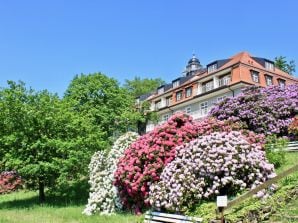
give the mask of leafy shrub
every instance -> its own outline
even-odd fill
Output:
[[[87,215],[91,215],[97,212],[101,214],[108,214],[114,212],[117,208],[120,209],[121,207],[117,190],[113,185],[114,175],[119,157],[123,155],[124,150],[129,147],[131,143],[135,141],[138,137],[138,134],[131,132],[129,132],[118,138],[114,144],[110,152],[106,156],[106,153],[101,151],[95,153],[93,156],[89,165],[90,177],[89,183],[91,187],[88,202],[85,209],[83,213]]]
[[[203,136],[177,148],[177,155],[175,159],[165,167],[161,174],[159,182],[152,183],[148,200],[155,209],[165,209],[171,211],[184,211],[189,207],[198,202],[204,199],[210,199],[219,194],[225,194],[232,195],[245,188],[252,188],[260,184],[275,175],[273,165],[269,164],[261,147],[249,144],[241,133],[236,131],[231,132],[213,133],[211,135]]]
[[[8,193],[16,190],[22,187],[22,183],[23,183],[21,178],[16,171],[5,171],[0,173],[0,194]]]
[[[273,86],[266,88],[262,88],[255,86],[249,87],[244,90],[242,94],[232,98],[228,98],[213,108],[210,113],[213,116],[221,120],[229,120],[233,122],[238,122],[239,121],[245,124],[248,129],[259,133],[263,133],[267,135],[272,134],[287,135],[289,125],[292,121],[292,119],[298,111],[298,85],[288,85],[283,89],[277,86]]]
[[[165,166],[173,160],[176,152],[175,147],[184,143],[188,142],[197,137],[198,128],[196,124],[189,115],[182,114],[175,114],[168,121],[161,126],[157,127],[152,131],[142,136],[125,151],[124,156],[120,158],[117,169],[115,173],[115,184],[119,190],[120,196],[124,206],[129,209],[134,209],[136,213],[139,213],[143,207],[149,204],[143,201],[148,197],[149,191],[149,183],[151,183],[159,180],[160,174]]]
[[[287,139],[283,138],[279,138],[275,135],[269,135],[271,136],[267,136],[265,146],[266,156],[269,161],[269,162],[273,164],[275,168],[279,168],[281,165],[285,163],[285,153],[284,149],[287,147],[288,141]]]
[[[240,125],[236,123],[231,123],[228,121],[223,121],[213,118],[206,118],[199,121],[193,121],[192,118],[185,114],[180,113],[173,116],[163,125],[155,129],[151,132],[139,138],[139,140],[132,144],[130,148],[125,152],[124,156],[120,159],[116,173],[116,179],[115,184],[118,188],[121,196],[121,199],[125,207],[129,209],[132,208],[137,212],[145,206],[149,206],[149,203],[145,201],[148,196],[149,188],[149,184],[158,181],[163,168],[174,159],[176,152],[176,147],[192,140],[201,135],[207,135],[213,132],[228,132],[241,129]],[[264,135],[259,135],[247,130],[240,130],[249,143],[262,147],[264,142]]]

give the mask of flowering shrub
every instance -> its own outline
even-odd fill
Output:
[[[147,199],[153,207],[159,210],[164,209],[171,211],[183,211],[188,207],[202,199],[209,199],[214,197],[215,195],[224,193],[229,195],[234,194],[240,190],[246,188],[253,188],[259,184],[274,176],[274,169],[273,165],[268,163],[265,156],[265,152],[258,146],[253,146],[246,141],[244,136],[240,132],[234,131],[229,132],[215,133],[201,137],[177,148],[177,155],[175,159],[164,168],[160,177],[160,181],[153,183],[150,187],[149,199]]]
[[[233,122],[241,121],[247,125],[247,128],[258,133],[272,134],[273,133],[281,135],[286,135],[287,133],[288,127],[292,120],[292,119],[298,111],[298,85],[289,85],[283,89],[277,86],[273,86],[266,88],[262,88],[254,86],[245,89],[242,94],[232,98],[228,98],[213,108],[210,113],[213,116],[221,120],[229,120]]]
[[[101,214],[108,214],[114,212],[116,208],[120,209],[121,205],[118,194],[117,190],[113,184],[114,179],[114,175],[119,157],[123,155],[124,150],[129,147],[131,143],[135,141],[138,137],[138,134],[132,132],[128,132],[119,138],[114,144],[110,152],[107,154],[101,151],[95,153],[93,156],[89,165],[90,177],[89,183],[91,187],[88,202],[84,211],[83,212],[84,214],[89,215],[98,212]]]
[[[149,184],[158,181],[163,168],[175,158],[176,151],[176,147],[185,143],[189,142],[201,135],[207,135],[217,131],[223,131],[228,132],[241,129],[240,125],[227,121],[223,121],[212,118],[206,118],[199,121],[193,121],[192,118],[185,114],[180,113],[173,116],[163,125],[156,128],[151,132],[141,137],[126,150],[123,157],[119,161],[118,168],[115,174],[115,184],[119,190],[120,196],[123,203],[126,208],[133,208],[137,213],[145,206],[150,204],[145,201],[149,193]],[[259,135],[247,130],[241,130],[249,142],[258,146],[263,146],[264,140],[264,135]]]
[[[148,197],[149,191],[149,183],[151,183],[159,180],[159,177],[165,165],[171,162],[175,156],[175,147],[191,140],[197,137],[198,127],[189,115],[181,114],[174,114],[167,122],[160,126],[155,128],[154,130],[142,136],[126,150],[123,157],[119,159],[118,167],[115,173],[115,184],[119,190],[121,199],[125,207],[134,209],[136,213],[139,213],[141,209],[145,206],[144,200]]]
[[[21,178],[17,173],[16,171],[5,171],[0,173],[0,194],[8,193],[16,190],[22,187],[22,183],[23,183]]]
[[[198,131],[198,136],[209,135],[214,132],[225,132],[236,131],[240,131],[241,133],[250,144],[254,144],[263,148],[263,147],[265,143],[265,136],[262,134],[257,134],[252,131],[246,130],[248,129],[243,129],[243,127],[242,123],[238,122],[232,122],[229,120],[219,120],[213,117],[208,117],[203,119],[196,122],[197,123]]]
[[[296,140],[298,140],[298,116],[295,116],[290,125],[289,126],[289,132],[291,139]]]

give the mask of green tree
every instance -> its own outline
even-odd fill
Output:
[[[139,117],[134,110],[134,99],[130,93],[125,89],[119,86],[119,84],[115,79],[107,77],[106,75],[99,73],[85,75],[81,74],[74,77],[66,91],[64,99],[69,102],[76,111],[83,117],[91,119],[93,124],[98,127],[104,136],[105,141],[109,141],[115,133],[119,134],[126,131],[134,125]]]
[[[124,88],[126,88],[134,98],[138,98],[142,95],[149,93],[155,90],[160,86],[164,84],[166,82],[159,78],[153,79],[147,79],[149,78],[141,79],[140,77],[136,77],[132,80],[125,80]],[[145,133],[148,121],[155,121],[157,120],[157,116],[155,112],[151,111],[150,110],[150,104],[146,101],[142,101],[137,105],[136,109],[137,108],[135,115],[136,117],[138,133],[141,134]]]
[[[295,71],[295,62],[296,61],[292,60],[288,62],[287,61],[285,56],[278,56],[280,57],[275,57],[275,66],[280,69],[287,73],[291,74],[292,76]]]
[[[58,96],[45,91],[35,92],[34,90],[26,88],[24,83],[16,83],[9,80],[9,87],[0,90],[0,168],[3,170],[17,170],[25,180],[28,188],[38,189],[40,202],[45,202],[45,188],[56,188],[60,185],[69,185],[77,182],[87,176],[87,168],[90,158],[94,151],[102,149],[106,146],[102,138],[101,132],[93,126],[89,119],[82,117],[77,113],[71,110],[71,106],[65,101],[60,100]]]
[[[158,78],[154,79],[149,78],[141,79],[140,77],[136,77],[132,80],[125,80],[124,88],[125,88],[136,98],[140,96],[151,92],[157,89],[157,88],[165,83],[162,79]]]

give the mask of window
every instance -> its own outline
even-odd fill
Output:
[[[172,96],[168,97],[166,99],[166,106],[170,106],[172,103]]]
[[[286,83],[286,81],[282,79],[279,79],[278,81],[278,85],[283,89],[285,87]]]
[[[161,106],[161,100],[157,101],[155,103],[155,110],[158,110]]]
[[[274,70],[274,64],[272,62],[266,61],[265,62],[265,68],[268,70]]]
[[[218,97],[217,98],[217,102],[221,102],[222,101],[226,98],[226,95]]]
[[[186,107],[185,112],[188,114],[192,113],[191,112],[191,107]]]
[[[253,81],[257,83],[259,83],[259,72],[252,70],[251,71],[251,76]]]
[[[269,86],[273,85],[273,80],[272,76],[270,76],[266,75],[265,77],[266,81],[266,85]]]
[[[159,89],[158,87],[158,94],[162,94],[164,91],[164,87],[160,87]]]
[[[207,102],[202,102],[201,105],[201,113],[202,115],[206,115],[208,112],[208,102],[206,101]]]
[[[182,91],[178,91],[180,92],[176,92],[176,101],[180,101],[182,98]]]
[[[185,91],[187,92],[185,92],[186,96],[185,95],[186,98],[191,96],[192,94],[192,87],[188,87],[188,89],[187,87]]]
[[[209,65],[207,69],[208,71],[208,73],[210,73],[216,70],[217,70],[217,63],[215,63],[210,65]]]
[[[173,88],[178,87],[180,83],[180,82],[181,81],[177,80],[173,82]]]
[[[231,77],[232,76],[228,75],[223,77],[219,80],[219,87],[222,86],[224,86],[230,84],[231,78]]]
[[[165,114],[167,115],[163,115],[162,121],[166,122],[169,118],[169,114]]]
[[[212,81],[205,83],[202,88],[203,92],[203,93],[211,90],[215,88],[214,87],[213,80]]]

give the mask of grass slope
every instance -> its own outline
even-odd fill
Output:
[[[4,195],[0,195],[0,223],[68,223],[127,223],[134,223],[141,222],[140,218],[133,215],[127,214],[120,214],[109,216],[101,216],[97,215],[93,216],[86,216],[81,214],[84,208],[83,204],[78,205],[74,204],[60,203],[54,200],[45,205],[41,206],[38,203],[38,198],[36,192],[27,192],[22,191]]]

